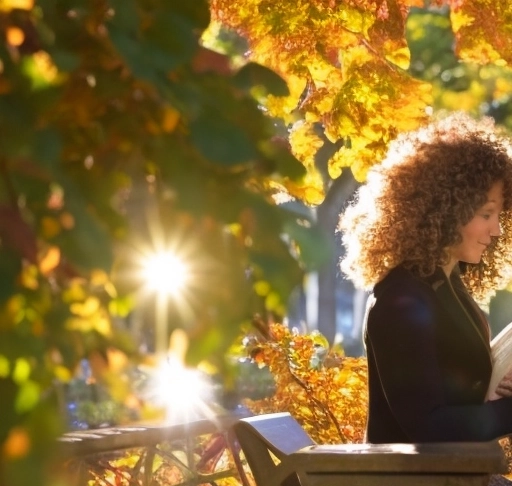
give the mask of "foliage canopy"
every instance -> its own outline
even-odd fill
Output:
[[[444,34],[454,44],[447,48],[453,60],[505,67],[509,63],[510,51],[507,47],[512,39],[507,21],[512,12],[507,1],[490,2],[475,0],[441,0],[434,2],[415,0],[356,0],[345,2],[318,0],[298,2],[292,10],[286,1],[245,0],[241,1],[211,0],[213,21],[237,32],[248,41],[247,56],[273,69],[289,83],[291,95],[285,98],[268,97],[267,106],[270,113],[285,120],[289,124],[292,150],[308,169],[309,184],[291,192],[315,205],[323,200],[322,176],[337,179],[344,167],[350,167],[357,179],[363,180],[368,168],[384,156],[388,142],[401,131],[414,129],[432,114],[432,108],[445,107],[435,103],[431,79],[423,76],[417,64],[411,66],[411,40],[423,38],[431,53],[434,42],[423,30],[430,26],[418,12],[446,19]],[[329,147],[328,157],[319,159],[318,150]],[[500,96],[485,89],[489,103]],[[444,105],[450,109],[462,108],[455,103]],[[411,24],[409,14],[416,12],[416,21]],[[495,73],[487,78],[494,79],[502,76]],[[440,66],[432,59],[428,65]],[[482,95],[476,99],[482,103]]]

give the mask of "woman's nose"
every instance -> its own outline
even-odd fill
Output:
[[[491,228],[491,236],[499,237],[502,233],[502,230],[501,225],[499,221],[497,221]]]

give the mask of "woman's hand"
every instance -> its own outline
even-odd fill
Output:
[[[510,370],[503,378],[498,385],[494,393],[488,399],[492,400],[503,397],[512,397],[512,370]]]

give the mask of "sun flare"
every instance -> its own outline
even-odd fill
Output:
[[[160,252],[149,256],[145,262],[143,269],[144,277],[148,289],[159,293],[163,293],[172,296],[176,295],[182,291],[186,285],[189,278],[189,271],[185,262],[176,255],[171,252]]]
[[[215,415],[212,405],[214,401],[212,384],[204,374],[195,369],[185,367],[178,357],[171,354],[162,359],[157,368],[149,391],[153,401],[165,410],[166,423],[186,423],[203,418],[210,418]]]

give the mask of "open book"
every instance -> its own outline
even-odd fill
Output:
[[[512,321],[491,340],[491,353],[493,364],[493,370],[487,395],[487,400],[492,400],[500,397],[495,394],[495,390],[502,379],[512,367]]]

